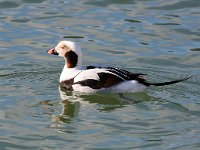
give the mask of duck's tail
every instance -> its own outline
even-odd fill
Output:
[[[147,85],[150,86],[162,86],[174,84],[187,80],[195,76],[188,76],[190,77],[186,77],[184,78],[171,81],[158,83],[149,83],[148,81]]]

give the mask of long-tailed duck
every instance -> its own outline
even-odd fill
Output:
[[[65,64],[62,72],[60,76],[60,85],[68,90],[81,92],[88,93],[105,92],[118,93],[129,93],[140,92],[144,91],[147,87],[152,86],[161,86],[173,84],[189,79],[190,77],[172,81],[159,83],[151,83],[146,81],[144,77],[147,74],[139,73],[132,73],[126,70],[118,68],[112,67],[106,67],[90,66],[82,67],[82,54],[81,49],[77,43],[68,41],[60,41],[56,47],[51,49],[47,51],[49,54],[58,55],[65,58]]]

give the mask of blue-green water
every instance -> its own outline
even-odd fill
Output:
[[[128,69],[129,71],[147,73],[149,81],[165,81],[187,76],[193,74],[200,74],[200,0],[175,0],[171,1],[161,0],[83,0],[79,1],[75,0],[1,0],[0,5],[0,120],[0,149],[102,149],[196,149],[200,149],[200,82],[198,76],[183,83],[164,87],[151,88],[142,93],[121,95],[117,94],[87,95],[76,95],[60,91],[58,79],[64,63],[62,58],[54,57],[46,54],[46,50],[54,46],[61,40],[69,40],[79,42],[83,50],[84,65],[95,64],[108,64]]]

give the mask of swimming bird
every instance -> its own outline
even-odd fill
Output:
[[[107,67],[109,66],[104,67],[91,65],[92,66],[82,66],[82,54],[80,46],[77,43],[69,41],[62,41],[57,44],[57,46],[53,48],[48,50],[48,54],[58,55],[64,58],[65,62],[64,67],[60,76],[60,85],[67,90],[80,92],[87,93],[97,93],[102,92],[117,93],[131,93],[140,92],[144,91],[147,87],[154,86],[161,86],[173,84],[184,81],[191,77],[187,77],[182,79],[159,83],[150,83],[143,77],[147,74],[139,73],[132,73],[124,69],[116,67]]]

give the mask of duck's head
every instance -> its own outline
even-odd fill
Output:
[[[82,54],[80,46],[76,43],[75,42],[67,41],[62,41],[58,43],[56,47],[48,50],[48,54],[58,55],[65,58],[66,62],[66,67],[70,68],[81,67],[82,63]]]

